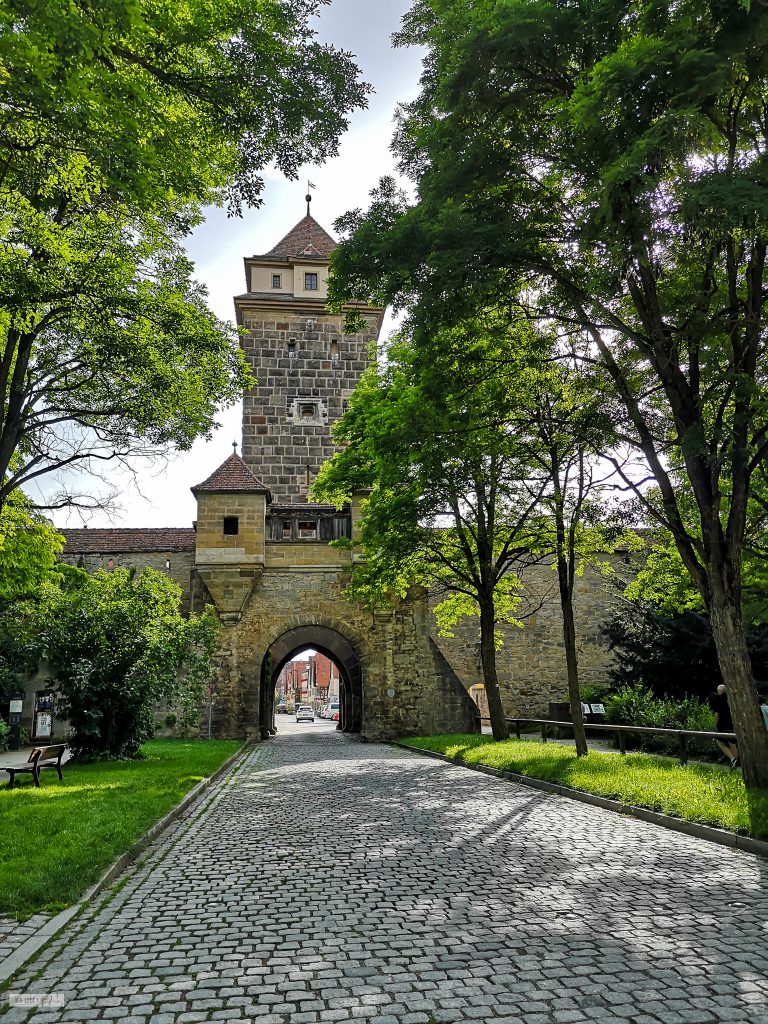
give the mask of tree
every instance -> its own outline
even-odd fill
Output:
[[[18,489],[0,508],[0,616],[6,606],[34,595],[43,583],[51,574],[56,564],[56,556],[63,549],[64,539],[51,524],[32,508],[31,504]]]
[[[366,559],[355,564],[351,594],[368,606],[405,595],[414,584],[435,590],[444,597],[435,610],[439,628],[446,632],[464,615],[479,615],[481,660],[494,739],[505,739],[509,735],[500,693],[496,664],[497,626],[503,622],[515,624],[520,585],[514,569],[534,557],[534,512],[537,497],[529,495],[513,432],[508,428],[503,411],[511,399],[503,382],[485,372],[480,363],[470,391],[463,387],[479,343],[469,331],[461,331],[462,344],[446,344],[440,364],[420,365],[406,341],[389,349],[386,368],[371,367],[364,375],[336,429],[336,438],[344,447],[322,469],[312,491],[321,499],[339,504],[365,488],[371,491],[364,504],[360,538]],[[497,413],[495,430],[490,425],[490,408]]]
[[[263,184],[259,173],[273,162],[283,174],[295,178],[300,165],[334,156],[350,110],[365,104],[369,87],[358,82],[359,71],[348,54],[318,42],[310,22],[329,0],[218,0],[213,6],[205,0],[157,0],[107,0],[98,4],[76,0],[61,9],[43,0],[9,0],[0,13],[0,59],[2,63],[3,122],[0,131],[0,193],[18,192],[43,209],[55,209],[72,181],[87,179],[116,200],[146,211],[163,210],[171,203],[228,201],[233,212],[258,203]]]
[[[589,563],[608,569],[604,556],[628,536],[622,531],[608,529],[600,502],[609,474],[597,471],[595,457],[611,428],[600,397],[566,361],[557,361],[555,339],[523,317],[501,317],[486,310],[475,325],[474,348],[468,360],[466,350],[466,330],[420,337],[417,358],[430,378],[449,360],[442,373],[462,400],[473,403],[472,443],[481,445],[486,431],[491,439],[501,431],[511,432],[514,438],[516,486],[523,488],[535,505],[528,537],[528,559],[554,559],[560,602],[567,681],[577,756],[588,753],[580,690],[574,606],[574,585]],[[478,401],[477,386],[490,378],[495,382],[491,402]]]
[[[207,307],[205,290],[191,279],[192,266],[180,247],[173,219],[138,215],[103,198],[96,203],[85,195],[70,203],[55,226],[31,208],[13,215],[16,226],[25,221],[17,245],[9,241],[0,254],[0,505],[16,488],[69,468],[92,469],[136,456],[153,456],[169,448],[187,450],[198,436],[211,436],[218,404],[235,402],[251,380],[233,328],[219,321]],[[29,237],[43,236],[32,296],[26,282],[30,272]],[[68,491],[49,500],[50,507],[82,501]]]
[[[753,476],[768,459],[765,261],[768,247],[765,98],[768,81],[768,10],[749,4],[654,3],[571,2],[419,0],[406,20],[400,42],[427,47],[421,95],[403,111],[396,145],[404,168],[418,183],[418,202],[409,210],[386,182],[366,215],[354,212],[345,223],[360,228],[335,257],[339,291],[353,297],[360,290],[409,305],[413,324],[423,332],[467,317],[469,310],[505,305],[524,294],[531,315],[564,332],[585,331],[621,411],[620,436],[643,461],[641,473],[615,463],[648,518],[668,529],[709,613],[722,675],[727,685],[747,786],[768,786],[768,739],[756,702],[741,606],[744,535]],[[687,521],[679,500],[687,485],[694,499],[695,521]]]
[[[59,585],[66,573],[72,571],[69,566],[59,565],[56,559],[65,541],[47,520],[35,510],[22,491],[16,490],[0,509],[0,705],[4,705],[15,693],[25,679],[34,672],[38,664],[39,611],[51,586]]]
[[[180,247],[183,237],[200,218],[200,205],[227,202],[232,213],[260,202],[262,168],[272,163],[294,178],[300,165],[334,154],[350,110],[365,103],[366,91],[348,54],[317,43],[309,21],[326,0],[226,0],[177,3],[117,0],[96,4],[75,0],[62,10],[42,0],[12,1],[0,13],[2,123],[0,134],[0,501],[22,483],[71,467],[94,470],[106,461],[156,453],[159,447],[185,448],[212,430],[216,405],[234,401],[250,383],[232,331],[213,317]]]
[[[576,753],[579,757],[588,753],[581,700],[574,607],[574,591],[576,580],[590,562],[609,568],[601,557],[614,549],[619,541],[632,542],[624,532],[608,528],[601,499],[610,475],[598,469],[596,457],[611,429],[601,408],[599,395],[584,386],[584,382],[567,367],[552,361],[549,367],[539,367],[540,380],[533,397],[532,422],[529,462],[539,468],[547,486],[538,488],[538,514],[545,531],[537,538],[538,551],[551,546],[555,561],[562,618],[563,638]]]
[[[187,619],[179,614],[180,590],[166,575],[149,568],[136,575],[135,571],[122,568],[91,574],[81,573],[74,586],[54,592],[42,616],[40,647],[61,696],[60,708],[73,730],[72,747],[78,755],[89,757],[136,757],[143,742],[154,734],[154,708],[161,701],[173,701],[190,713],[200,705],[219,628],[213,609]]]

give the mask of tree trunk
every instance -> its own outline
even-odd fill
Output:
[[[487,696],[493,736],[495,740],[505,740],[509,738],[509,732],[504,713],[498,681],[496,662],[495,634],[495,613],[493,601],[480,600],[481,647],[481,654],[483,678]]]
[[[579,485],[580,495],[579,507],[574,513],[570,528],[566,531],[565,516],[565,498],[561,481],[561,465],[555,446],[550,449],[551,464],[550,469],[554,492],[554,506],[556,537],[556,557],[563,628],[563,634],[569,695],[576,753],[579,758],[588,752],[581,701],[578,671],[578,660],[573,609],[573,583],[575,575],[575,544],[576,514],[580,511],[584,482],[584,460],[581,452]]]
[[[757,693],[747,646],[744,627],[738,600],[731,600],[724,583],[711,573],[710,577],[711,597],[709,610],[711,627],[718,655],[718,659],[734,724],[745,786],[768,788],[768,736],[757,699]]]
[[[569,700],[571,707],[575,745],[577,756],[583,756],[588,753],[581,699],[578,670],[578,663],[572,593],[572,587],[568,578],[568,568],[564,558],[558,554],[558,572],[563,625],[563,634],[567,672]]]

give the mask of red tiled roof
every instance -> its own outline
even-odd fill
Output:
[[[267,253],[262,258],[285,259],[300,256],[328,259],[338,244],[312,216],[306,216]]]
[[[151,552],[156,551],[195,551],[195,531],[191,528],[149,528],[145,529],[121,528],[68,528],[59,530],[65,539],[64,554],[111,553]]]
[[[218,493],[232,492],[251,493],[264,493],[271,501],[271,493],[264,483],[258,479],[237,453],[233,453],[212,475],[203,482],[191,488],[193,495],[199,492]]]

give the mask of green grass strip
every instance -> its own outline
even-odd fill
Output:
[[[236,741],[174,740],[154,740],[143,745],[144,760],[64,764],[62,782],[53,771],[42,772],[40,789],[33,788],[30,776],[19,776],[15,789],[0,788],[0,912],[25,918],[38,911],[58,911],[71,904],[106,871],[107,867],[202,780],[210,775],[242,745]]]
[[[673,758],[639,753],[628,754],[593,752],[582,758],[577,758],[573,747],[527,740],[495,742],[488,736],[457,734],[402,739],[404,743],[441,753],[469,765],[483,765],[567,786],[574,789],[660,812],[688,821],[710,825],[768,840],[768,790],[747,791],[738,771],[700,763],[681,765]]]

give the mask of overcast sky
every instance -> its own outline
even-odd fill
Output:
[[[322,167],[306,167],[297,183],[267,173],[262,208],[244,214],[243,219],[228,219],[223,211],[213,209],[188,242],[188,250],[196,265],[196,275],[209,289],[211,307],[219,318],[233,320],[233,296],[245,290],[243,256],[268,251],[304,214],[307,177],[314,183],[312,214],[330,232],[335,219],[351,208],[367,205],[367,195],[382,175],[394,172],[393,159],[388,149],[392,134],[394,111],[397,103],[410,100],[417,94],[421,60],[417,50],[392,50],[390,40],[411,0],[333,0],[316,21],[320,38],[353,53],[365,79],[375,87],[367,109],[353,114],[348,132],[341,140],[339,156]],[[232,441],[241,439],[241,405],[220,413],[221,427],[210,441],[198,442],[190,452],[176,455],[168,465],[137,465],[138,488],[129,476],[121,477],[121,511],[109,516],[105,513],[92,514],[88,520],[89,526],[190,526],[197,510],[189,488],[205,479],[232,451]],[[80,526],[80,517],[61,513],[54,517],[57,525]]]

